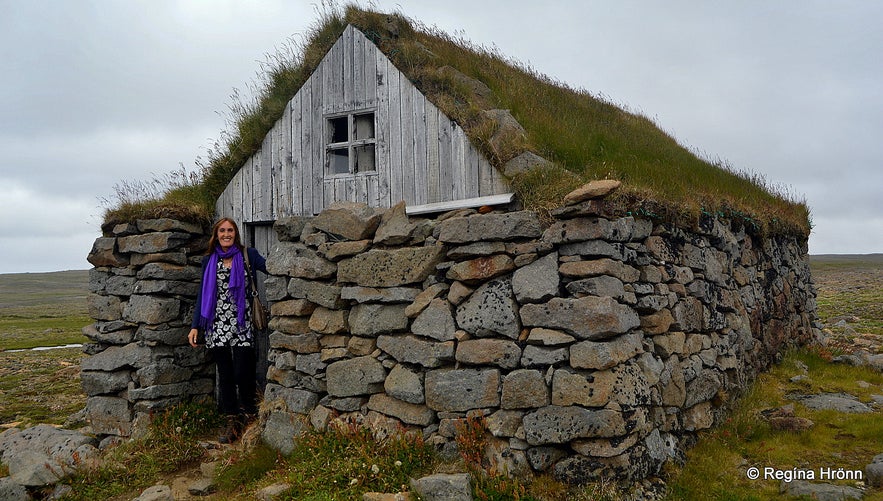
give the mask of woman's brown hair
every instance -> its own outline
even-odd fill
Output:
[[[225,222],[229,222],[233,227],[235,231],[234,245],[243,252],[245,248],[241,240],[241,234],[238,225],[233,219],[225,217],[220,219],[213,225],[210,239],[208,244],[208,248],[205,254],[211,254],[218,245],[218,227]]]

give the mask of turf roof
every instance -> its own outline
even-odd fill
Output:
[[[785,234],[807,237],[811,226],[807,206],[781,190],[773,189],[761,176],[737,172],[722,163],[712,163],[694,154],[649,120],[582,89],[575,89],[496,52],[411,20],[400,13],[382,13],[350,5],[342,9],[327,8],[298,47],[287,47],[289,54],[278,54],[268,61],[264,87],[252,104],[235,104],[230,108],[236,117],[235,130],[229,131],[211,153],[203,169],[200,185],[171,190],[169,199],[198,198],[208,213],[212,212],[215,200],[245,161],[260,148],[264,137],[349,23],[361,31],[439,108],[462,126],[472,141],[498,168],[525,149],[551,160],[556,167],[520,175],[510,181],[526,207],[541,210],[557,207],[566,193],[591,179],[619,178],[625,187],[607,204],[612,213],[637,214],[684,225],[695,225],[703,216],[717,215],[760,233]],[[488,145],[496,124],[482,111],[507,108],[525,129],[525,139],[502,151]],[[469,79],[480,81],[491,90],[490,94],[476,91]],[[109,211],[108,219],[123,216]]]

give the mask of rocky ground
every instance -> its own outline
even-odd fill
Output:
[[[883,254],[846,259],[842,256],[821,256],[812,258],[812,272],[818,295],[820,321],[822,322],[826,345],[836,354],[850,354],[859,351],[865,351],[871,354],[883,354],[883,270]]]

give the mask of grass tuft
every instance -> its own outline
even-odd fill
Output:
[[[283,499],[360,499],[365,492],[398,492],[408,490],[409,480],[430,472],[437,460],[432,448],[424,442],[421,434],[399,433],[382,440],[376,439],[368,429],[353,423],[346,423],[340,426],[331,426],[324,432],[312,430],[303,435],[290,456],[283,458],[262,446],[257,447],[223,469],[219,474],[219,492],[232,495],[251,492],[269,479],[278,482],[286,482],[292,486],[283,495]]]
[[[139,491],[155,483],[166,475],[198,463],[205,456],[205,450],[200,444],[200,440],[221,426],[221,418],[212,405],[193,403],[185,403],[169,409],[154,417],[147,438],[125,442],[112,450],[102,458],[101,466],[91,471],[81,472],[65,480],[72,486],[72,493],[64,498],[71,500],[92,501],[96,499],[109,499],[135,490]]]

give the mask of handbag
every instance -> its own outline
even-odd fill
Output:
[[[249,281],[251,285],[251,321],[254,328],[259,331],[262,331],[266,329],[268,325],[268,313],[266,308],[260,300],[255,283],[255,276],[252,274],[248,257],[247,249],[243,251],[247,270],[249,277]]]

